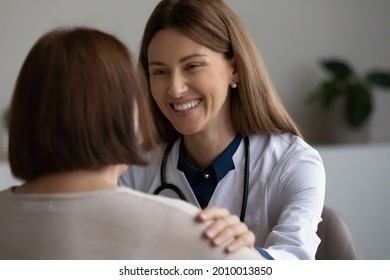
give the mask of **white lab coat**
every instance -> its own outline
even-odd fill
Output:
[[[314,259],[320,240],[316,234],[318,224],[321,220],[321,214],[324,202],[325,192],[325,173],[321,157],[318,152],[300,138],[284,132],[284,134],[262,135],[254,135],[249,137],[250,147],[249,192],[245,218],[245,222],[257,237],[255,245],[263,248],[275,259]],[[218,184],[208,206],[223,207],[229,209],[230,212],[240,216],[243,194],[245,155],[244,141],[242,140],[233,158],[235,169],[231,170]],[[135,166],[130,166],[120,179],[119,183],[147,193],[153,193],[157,187],[161,185],[160,176],[160,168],[162,157],[150,154],[150,163],[147,167]],[[183,172],[177,169],[179,149],[179,140],[174,145],[169,155],[166,168],[166,181],[179,187],[189,202],[199,207],[195,196]],[[173,191],[165,190],[159,195],[178,197]]]

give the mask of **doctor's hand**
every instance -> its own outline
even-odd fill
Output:
[[[254,233],[250,231],[245,223],[241,222],[238,216],[232,214],[225,208],[207,207],[197,215],[197,221],[202,222],[211,221],[212,223],[208,226],[204,232],[204,234],[211,242],[215,246],[224,245],[227,252],[232,253],[243,247],[248,247],[258,252],[254,247],[255,237]]]

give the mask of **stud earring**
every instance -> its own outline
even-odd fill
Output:
[[[233,88],[234,89],[238,87],[238,84],[237,83],[233,81],[230,85],[232,89]]]

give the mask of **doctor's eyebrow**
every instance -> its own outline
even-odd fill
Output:
[[[184,57],[180,59],[179,60],[180,63],[182,63],[193,58],[202,57],[207,57],[207,55],[205,54],[200,54],[196,53],[196,54],[189,55]],[[159,65],[160,66],[165,65],[164,63],[157,61],[150,61],[149,64],[149,66],[155,65]]]

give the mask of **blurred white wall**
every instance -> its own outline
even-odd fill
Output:
[[[2,113],[5,107],[9,104],[16,79],[21,66],[28,52],[39,36],[50,29],[60,25],[85,25],[98,28],[116,35],[129,46],[133,53],[137,52],[144,26],[148,17],[158,0],[138,0],[134,1],[122,0],[9,0],[0,0],[0,113]]]
[[[390,69],[390,0],[384,0],[262,0],[226,0],[244,23],[259,48],[282,100],[309,140],[314,142],[321,139],[322,132],[316,107],[304,105],[310,91],[317,85],[323,74],[317,63],[321,57],[336,56],[348,59],[360,73],[374,67]],[[64,24],[69,25],[84,24],[94,26],[118,35],[135,53],[137,52],[142,30],[151,11],[159,0],[33,0],[0,0],[0,112],[9,103],[18,71],[30,47],[42,33],[55,26]],[[390,110],[383,116],[390,121]]]
[[[353,145],[316,146],[322,157],[326,172],[326,187],[325,204],[337,210],[344,218],[361,252],[364,259],[379,259],[390,260],[390,244],[389,240],[390,234],[390,174],[389,170],[390,164],[390,144],[362,145],[357,144]]]

